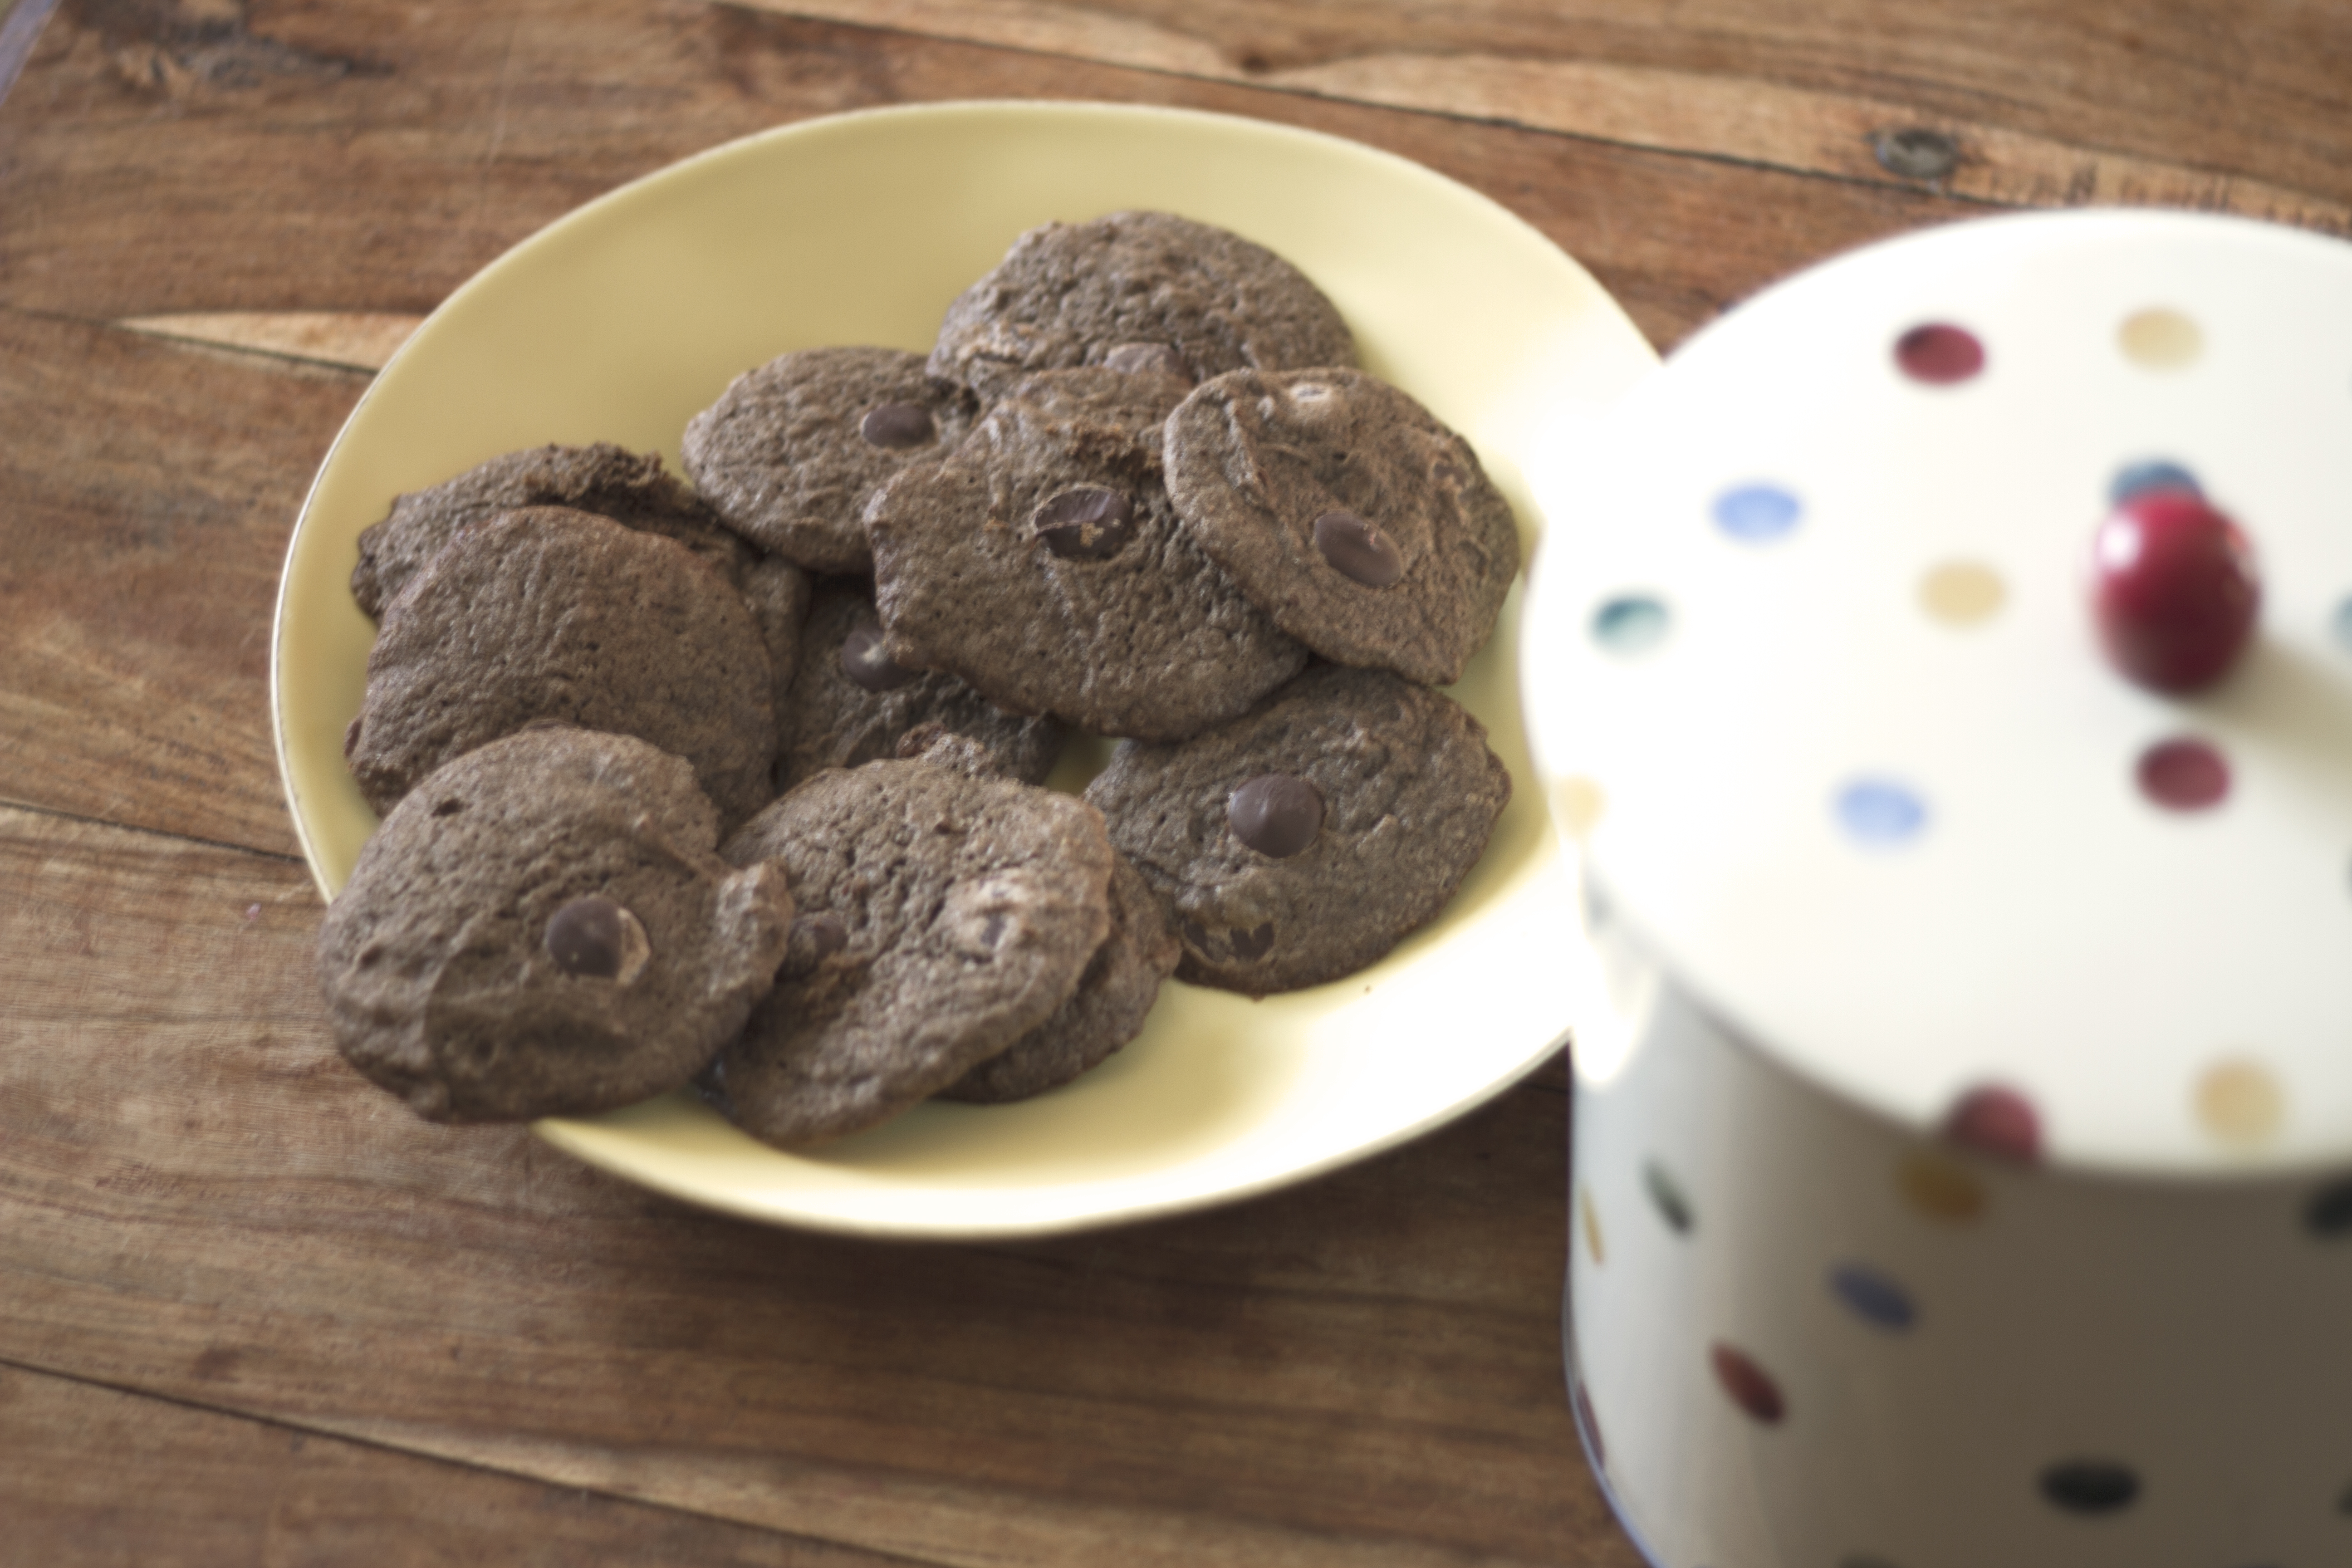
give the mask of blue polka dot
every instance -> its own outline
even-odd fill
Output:
[[[1648,595],[1630,595],[1612,598],[1599,606],[1591,619],[1591,634],[1596,643],[1611,653],[1633,656],[1653,649],[1664,640],[1671,627],[1671,615],[1663,602]]]
[[[2119,469],[2110,484],[2108,497],[2110,505],[2119,505],[2137,495],[2157,489],[2180,490],[2202,499],[2203,491],[2196,478],[2184,467],[2168,460],[2151,459],[2130,464]]]
[[[1859,1265],[1843,1265],[1831,1271],[1830,1285],[1835,1295],[1858,1316],[1878,1327],[1895,1331],[1908,1331],[1916,1320],[1916,1311],[1911,1297],[1899,1284],[1884,1275]]]
[[[2347,595],[2337,605],[2331,618],[2331,629],[2338,645],[2348,651],[2352,651],[2352,595]]]
[[[1917,836],[1926,826],[1927,809],[1919,796],[1900,784],[1884,780],[1862,779],[1847,784],[1839,794],[1835,803],[1836,817],[1850,837],[1870,846],[1889,846],[1903,843]]]
[[[1794,530],[1802,510],[1797,498],[1788,491],[1769,485],[1748,485],[1726,491],[1714,502],[1713,516],[1718,527],[1731,537],[1748,542],[1764,542],[1778,540]]]

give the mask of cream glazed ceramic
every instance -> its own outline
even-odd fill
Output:
[[[861,342],[927,350],[949,303],[1030,226],[1151,207],[1223,226],[1277,250],[1315,279],[1351,327],[1364,367],[1406,389],[1471,439],[1532,539],[1538,516],[1519,469],[1549,431],[1593,417],[1655,368],[1656,357],[1613,299],[1547,237],[1494,202],[1423,166],[1353,142],[1248,119],[1152,107],[982,101],[904,107],[802,121],[709,151],[604,195],[520,244],[444,301],[375,381],[323,463],[293,534],[277,606],[271,688],[279,763],[304,851],[322,893],[333,896],[375,823],[345,768],[340,740],[361,700],[373,628],[347,588],[359,534],[399,492],[433,484],[499,453],[541,443],[611,441],[675,458],[685,424],[742,372],[788,350]],[[1012,1106],[923,1105],[881,1128],[797,1155],[759,1145],[683,1090],[609,1115],[541,1122],[541,1135],[579,1157],[657,1190],[754,1219],[866,1236],[964,1239],[1061,1232],[1185,1211],[1270,1190],[1405,1141],[1501,1092],[1559,1048],[1572,1005],[1548,968],[1575,931],[1573,897],[1524,752],[1516,687],[1517,592],[1496,635],[1450,693],[1481,720],[1519,788],[1447,911],[1363,973],[1264,1001],[1171,983],[1136,1042],[1071,1086]],[[1055,783],[1078,787],[1108,750],[1075,747]],[[1463,995],[1479,997],[1480,1028],[1458,1028]]]
[[[1580,1020],[1569,1356],[1579,1422],[1621,1513],[1660,1568],[2294,1568],[2352,1562],[2352,246],[2250,222],[2182,214],[2105,212],[2000,217],[1913,236],[1841,258],[1764,293],[1701,333],[1538,482],[1553,527],[1533,574],[1522,672],[1536,759],[1558,829],[1580,853],[1588,935],[1612,1001]],[[2101,644],[2092,595],[2132,564],[2093,534],[2161,495],[2235,522],[2262,586],[2252,637],[2217,680],[2183,694],[2127,679]]]

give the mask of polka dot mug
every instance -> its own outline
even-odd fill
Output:
[[[2182,213],[2101,211],[2001,216],[1909,236],[1842,257],[1771,289],[1695,336],[1590,439],[1565,443],[1537,488],[1553,524],[1531,574],[1521,685],[1542,788],[1580,870],[1595,1007],[1579,1025],[1568,1345],[1571,1408],[1618,1512],[1659,1568],[2242,1568],[2352,1563],[2352,245],[2248,221]]]

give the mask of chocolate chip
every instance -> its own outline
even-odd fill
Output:
[[[916,679],[919,672],[897,665],[887,653],[884,634],[877,626],[862,625],[853,628],[843,641],[840,657],[843,669],[853,682],[866,691],[877,693],[898,688]]]
[[[1113,556],[1132,538],[1135,531],[1130,499],[1118,491],[1097,486],[1078,486],[1059,492],[1041,504],[1032,517],[1038,537],[1055,555],[1065,559],[1100,561]]]
[[[891,449],[908,448],[929,443],[934,437],[934,425],[929,412],[920,405],[891,402],[878,405],[866,413],[859,426],[860,435],[870,446]]]
[[[1153,374],[1179,378],[1189,384],[1196,380],[1193,371],[1180,352],[1171,345],[1155,342],[1134,342],[1117,345],[1107,352],[1102,362],[1106,368],[1128,374]]]
[[[1274,942],[1275,931],[1271,921],[1247,931],[1236,928],[1228,934],[1234,958],[1244,962],[1254,962],[1269,952]]]
[[[611,979],[621,973],[627,944],[626,925],[633,921],[627,910],[611,899],[592,895],[568,902],[549,921],[544,936],[545,949],[559,967],[568,973],[586,978]]]
[[[1204,926],[1198,921],[1190,918],[1184,918],[1180,922],[1182,938],[1193,950],[1206,955],[1210,955],[1210,934]]]
[[[2053,1465],[2041,1475],[2042,1492],[2053,1504],[2074,1513],[2109,1514],[2127,1507],[2140,1492],[2140,1479],[2128,1467],[2097,1460],[2079,1460]]]
[[[825,958],[845,948],[847,941],[846,926],[839,915],[829,911],[818,911],[795,917],[788,931],[785,957],[780,968],[781,974],[795,977],[813,972]]]
[[[1318,516],[1312,526],[1315,547],[1336,570],[1354,582],[1371,587],[1385,588],[1400,580],[1405,568],[1399,551],[1376,526],[1349,510],[1333,510]]]
[[[1282,858],[1296,855],[1312,844],[1319,833],[1326,807],[1322,795],[1309,781],[1286,773],[1267,773],[1252,778],[1236,788],[1229,797],[1228,818],[1234,834],[1245,846],[1270,858]]]

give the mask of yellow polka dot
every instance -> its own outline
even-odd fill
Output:
[[[1907,1156],[1899,1168],[1896,1180],[1904,1196],[1916,1209],[1933,1218],[1955,1224],[1971,1222],[1982,1213],[1987,1200],[1984,1189],[1976,1177],[1949,1158],[1934,1151],[1921,1150]]]
[[[1990,568],[1974,562],[1957,561],[1941,563],[1928,571],[1919,582],[1918,595],[1922,607],[1932,619],[1956,627],[1979,624],[1995,615],[2005,603],[2006,586],[2001,577]]]
[[[1595,781],[1580,776],[1573,775],[1558,780],[1550,789],[1554,820],[1562,833],[1573,840],[1580,841],[1587,837],[1607,810],[1606,794]]]
[[[2203,337],[2194,321],[2170,309],[2157,308],[2140,310],[2126,319],[2118,329],[2118,342],[2124,353],[2134,363],[2150,369],[2175,369],[2189,364],[2200,355]]]
[[[1589,1188],[1580,1185],[1578,1194],[1580,1226],[1590,1258],[1596,1267],[1605,1262],[1605,1252],[1600,1219],[1595,1204]]]
[[[2225,1145],[2243,1149],[2261,1145],[2275,1136],[2284,1120],[2285,1100],[2282,1087],[2268,1070],[2254,1061],[2239,1058],[2215,1064],[2200,1079],[2195,1090],[2195,1110],[2198,1120],[2210,1135]]]

